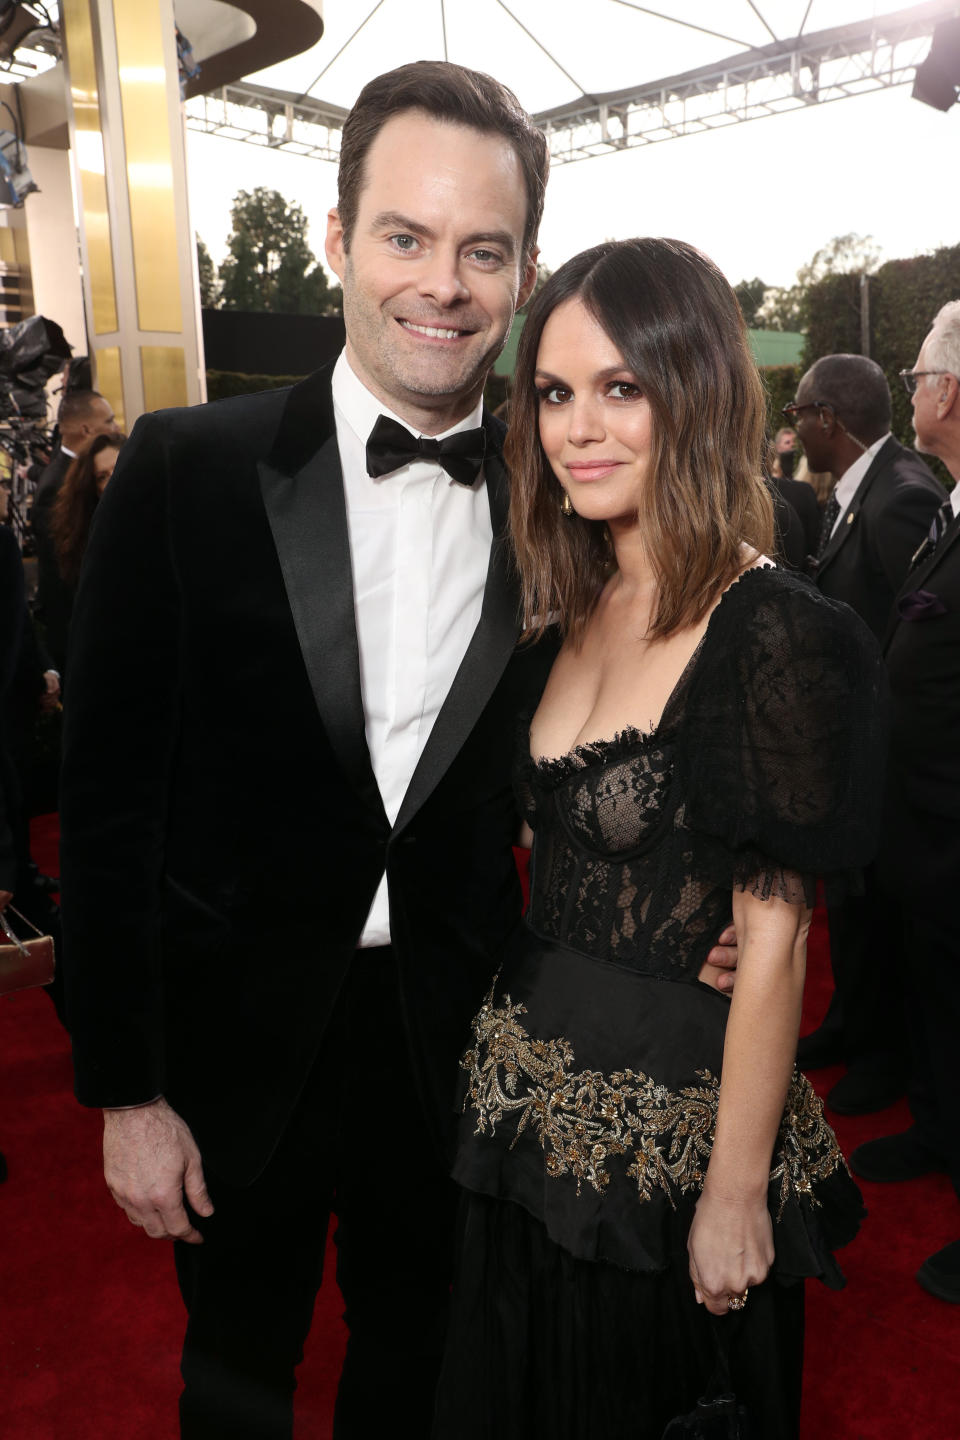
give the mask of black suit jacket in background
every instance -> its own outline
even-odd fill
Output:
[[[890,437],[873,459],[815,570],[816,586],[828,597],[844,601],[856,610],[882,642],[893,602],[908,572],[910,560],[928,532],[935,513],[945,497],[945,491],[920,457]]]
[[[809,483],[784,476],[772,477],[772,484],[786,503],[790,505],[798,517],[803,536],[804,552],[807,557],[815,555],[818,547],[822,518],[822,513],[815,494]]]
[[[6,525],[0,524],[0,889],[15,891],[18,866],[14,832],[17,827],[18,792],[15,775],[7,751],[3,719],[4,705],[17,668],[26,621],[22,559],[18,543],[13,533]]]
[[[55,667],[62,675],[65,670],[68,640],[73,602],[73,587],[63,580],[51,531],[52,512],[73,459],[61,449],[44,470],[38,483],[31,507],[31,527],[36,544],[37,569],[36,614],[43,626],[45,643]]]
[[[917,619],[901,618],[899,607],[894,610],[885,639],[885,656],[891,689],[891,744],[883,862],[888,881],[914,902],[955,906],[960,866],[960,520],[952,520],[933,555],[910,572],[898,600],[922,590],[926,603],[912,608],[920,611]]]
[[[206,1162],[234,1184],[252,1180],[272,1153],[317,1052],[385,865],[403,1004],[395,1022],[406,1036],[417,1077],[417,1094],[391,1093],[377,1114],[352,1117],[375,1145],[378,1126],[403,1124],[410,1107],[424,1107],[439,1141],[448,1139],[459,1052],[503,941],[520,916],[520,894],[511,847],[516,822],[510,778],[518,715],[538,700],[555,648],[518,646],[518,606],[506,539],[507,477],[498,453],[503,429],[489,417],[486,471],[494,534],[481,618],[391,830],[366,746],[345,506],[328,369],[292,388],[141,418],[98,509],[74,612],[62,782],[64,957],[79,1099],[89,1105],[129,1105],[163,1094],[191,1125]]]

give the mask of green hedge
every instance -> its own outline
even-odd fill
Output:
[[[781,413],[783,406],[795,400],[796,389],[802,370],[797,365],[785,365],[765,368],[760,372],[767,394],[767,424],[768,432],[771,437],[787,423]]]
[[[299,375],[283,376],[258,374],[250,375],[237,372],[228,372],[208,369],[206,373],[208,400],[214,400],[235,396],[255,393],[259,391],[286,387],[296,383],[305,377]]]

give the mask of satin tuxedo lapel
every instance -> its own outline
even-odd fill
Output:
[[[347,519],[330,384],[332,365],[292,388],[270,457],[258,464],[262,493],[307,674],[327,736],[344,772],[362,800],[387,822],[366,742]]]
[[[893,441],[888,440],[874,457],[866,473],[861,480],[853,497],[818,564],[816,574],[820,576],[833,560],[857,525],[857,519],[876,477],[888,460]]]
[[[485,413],[484,426],[487,432],[487,454],[483,468],[491,511],[493,538],[480,619],[412,778],[397,817],[395,833],[405,827],[434,790],[462,746],[492,694],[514,650],[519,633],[519,597],[512,574],[510,545],[507,530],[509,499],[509,479],[501,454],[503,426]]]
[[[960,518],[954,517],[933,553],[923,562],[911,570],[897,597],[883,643],[884,651],[888,647],[900,623],[918,623],[903,621],[897,610],[897,605],[902,597],[918,590],[926,588],[927,582],[943,563],[946,558],[960,542]]]

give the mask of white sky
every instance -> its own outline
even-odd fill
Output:
[[[914,100],[906,86],[553,168],[540,240],[542,258],[552,269],[589,244],[640,233],[672,235],[694,243],[713,257],[733,282],[759,275],[770,284],[789,285],[800,266],[833,236],[853,232],[875,237],[886,259],[912,256],[960,240],[956,169],[960,137],[960,104],[944,115]],[[488,71],[511,87],[533,112],[574,99],[579,85],[589,94],[615,90],[723,59],[772,38],[748,0],[647,0],[648,8],[723,33],[721,40],[639,12],[622,0],[444,0],[449,58]],[[325,35],[312,51],[249,78],[300,94],[334,60],[311,94],[348,107],[369,77],[408,60],[443,57],[441,0],[361,0],[324,0]],[[335,169],[331,164],[188,131],[192,222],[218,262],[224,255],[235,191],[265,185],[302,204],[310,223],[310,244],[322,260],[325,213],[335,201]],[[912,6],[890,0],[811,0],[804,34]],[[778,38],[798,32],[808,0],[755,0]],[[510,18],[507,7],[546,47],[578,84],[572,84]],[[339,58],[333,58],[367,14],[372,17]]]

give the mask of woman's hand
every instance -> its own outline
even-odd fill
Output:
[[[717,1316],[728,1313],[730,1296],[742,1295],[750,1286],[758,1285],[765,1280],[774,1259],[774,1249],[771,1218],[765,1200],[746,1201],[712,1197],[705,1191],[697,1205],[687,1242],[691,1276],[697,1301]]]

